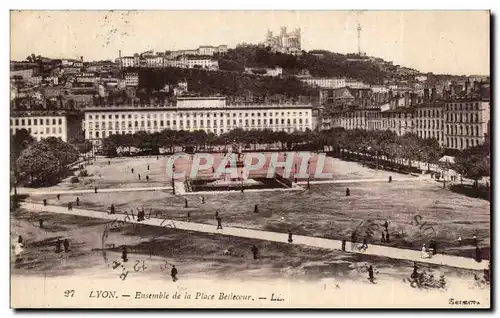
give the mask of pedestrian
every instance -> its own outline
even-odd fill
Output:
[[[174,264],[173,266],[172,264],[171,275],[173,282],[176,282],[177,280],[177,276],[178,272]]]
[[[202,204],[205,204],[205,200],[204,196],[202,196],[201,201]]]
[[[186,197],[185,200],[185,208],[188,208],[188,201]]]
[[[389,176],[389,183],[393,182],[392,181],[392,176]]]
[[[473,237],[473,242],[474,246],[477,246],[478,244],[478,242],[476,234],[474,234]]]
[[[242,186],[241,191],[241,193],[244,193],[244,188]]]
[[[386,241],[385,236],[385,232],[382,232],[381,242],[384,243]]]
[[[146,180],[148,183],[149,179],[149,176],[147,174],[146,176]]]
[[[78,196],[76,199],[76,205],[79,206],[80,200]]]
[[[43,228],[43,224],[44,220],[43,219],[39,219],[39,227],[42,228]]]
[[[388,226],[389,224],[387,220],[386,219],[383,225],[386,231],[388,231]]]
[[[189,210],[187,213],[187,221],[190,222],[191,215]]]
[[[310,179],[308,179],[307,182],[307,190],[310,190]]]
[[[159,156],[158,157],[157,155],[156,160],[159,160]]]
[[[57,194],[57,200],[60,200],[60,194]]]
[[[110,165],[110,161],[108,159],[108,165]]]
[[[69,243],[68,239],[64,239],[63,244],[64,248],[64,252],[67,252],[65,253],[69,252]]]
[[[72,209],[72,202],[68,202],[68,206],[67,207],[68,211],[71,211]]]
[[[481,254],[481,250],[480,250],[479,246],[476,245],[475,252],[475,259],[477,262],[481,262],[482,260]]]
[[[127,262],[128,260],[127,253],[128,255],[126,248],[127,247],[123,247],[122,252],[122,257],[121,257],[123,262]]]
[[[255,203],[254,209],[254,213],[259,213],[258,205],[256,204]]]
[[[386,243],[389,243],[390,241],[390,236],[388,231],[386,229],[385,234]]]
[[[371,282],[375,281],[374,280],[374,276],[373,267],[371,264],[368,268],[368,280]]]
[[[346,188],[346,196],[350,196],[350,189],[348,188]]]
[[[258,259],[258,249],[254,244],[251,249],[252,255],[253,253],[253,258],[254,260]]]
[[[111,204],[110,209],[110,214],[115,214],[115,209],[114,204]]]
[[[354,230],[351,236],[351,250],[353,250],[355,246],[357,238],[357,236],[355,231]]]
[[[216,220],[218,218],[219,214],[218,210],[217,212],[216,210],[215,216]]]
[[[462,243],[462,239],[460,235],[458,238],[458,243],[461,247]]]
[[[134,171],[134,168],[131,168],[131,172],[133,175]]]
[[[23,244],[23,239],[21,235],[18,236],[18,241],[16,241],[20,244]]]
[[[438,254],[437,253],[437,242],[434,238],[432,241],[433,256],[434,255]]]
[[[421,252],[421,258],[429,258],[429,256],[426,245],[424,244],[423,244]]]
[[[362,249],[366,250],[368,247],[367,243],[367,239],[366,235],[363,239],[363,242],[360,248],[360,250]]]
[[[47,199],[43,199],[43,206],[47,206]]]
[[[341,248],[344,253],[346,250],[346,240],[344,239],[342,239],[342,246],[341,244],[342,247]]]
[[[138,174],[138,180],[141,180],[141,176],[142,175]]]
[[[288,230],[288,242],[291,243],[293,242],[292,235],[292,231],[290,230]]]
[[[417,262],[414,262],[413,269],[413,271],[410,277],[413,279],[416,279],[418,276],[418,269]]]
[[[219,217],[218,215],[216,219],[217,221],[218,226],[217,224],[217,230],[220,229],[222,230],[221,219],[220,215]]]
[[[150,170],[150,166],[148,164],[147,166],[147,170],[149,171]]]
[[[96,185],[94,188],[94,192],[97,193],[98,193],[98,190]]]
[[[57,239],[56,244],[55,254],[56,253],[60,253],[61,251],[61,243],[60,239]]]

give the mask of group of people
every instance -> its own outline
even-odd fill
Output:
[[[61,246],[63,246],[64,250],[65,253],[69,252],[69,243],[68,239],[64,239],[61,243],[61,240],[58,238],[56,242],[55,253],[60,253],[61,251]]]

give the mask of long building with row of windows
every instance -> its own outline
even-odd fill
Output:
[[[97,144],[104,138],[113,134],[132,134],[139,131],[154,132],[159,132],[165,129],[190,131],[201,130],[219,135],[236,128],[241,128],[247,130],[255,129],[259,130],[268,129],[275,131],[282,131],[291,132],[312,129],[312,109],[310,105],[287,104],[243,105],[227,104],[225,97],[179,97],[175,106],[141,106],[137,105],[123,106],[90,107],[85,109],[84,122],[85,138],[93,141]]]
[[[445,101],[428,101],[407,107],[395,107],[387,109],[375,108],[360,108],[334,111],[329,113],[323,120],[322,127],[324,129],[339,127],[346,129],[390,130],[401,136],[407,133],[414,133],[423,139],[434,138],[445,148],[461,150],[484,143],[490,132],[490,99],[482,99],[477,96],[450,99]]]

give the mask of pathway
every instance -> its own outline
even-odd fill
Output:
[[[390,247],[371,244],[366,251],[350,251],[348,252],[386,257],[396,259],[461,268],[477,270],[487,269],[488,261],[478,263],[474,259],[457,256],[438,254],[430,258],[422,259],[419,251]],[[223,230],[217,230],[215,225],[171,220],[164,220],[156,218],[151,218],[139,223],[155,226],[169,227],[184,230],[225,235],[277,242],[287,243],[288,235],[284,233],[273,232],[242,228],[228,227],[224,227]],[[50,205],[45,207],[41,204],[27,203],[23,202],[19,205],[25,209],[36,212],[48,212],[75,215],[103,219],[108,219],[112,220],[117,219],[132,223],[138,223],[134,220],[125,220],[125,215],[121,214],[116,214],[112,215],[104,212],[80,209],[74,209],[70,212],[64,207]],[[341,241],[300,235],[294,235],[292,244],[297,244],[333,250],[341,250]],[[346,246],[350,248],[350,242]]]
[[[94,188],[90,189],[85,189],[63,190],[59,190],[55,189],[51,190],[39,191],[28,189],[28,191],[25,189],[18,189],[17,192],[19,194],[40,195],[61,194],[66,194],[89,193],[94,193]],[[122,192],[150,191],[168,190],[172,190],[172,186],[165,186],[157,187],[151,186],[153,187],[146,187],[124,188],[98,188],[98,193]]]

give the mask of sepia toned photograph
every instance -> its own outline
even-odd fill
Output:
[[[199,308],[456,309],[491,309],[491,146],[490,11],[144,11],[10,10],[10,306],[15,309],[90,308]]]

